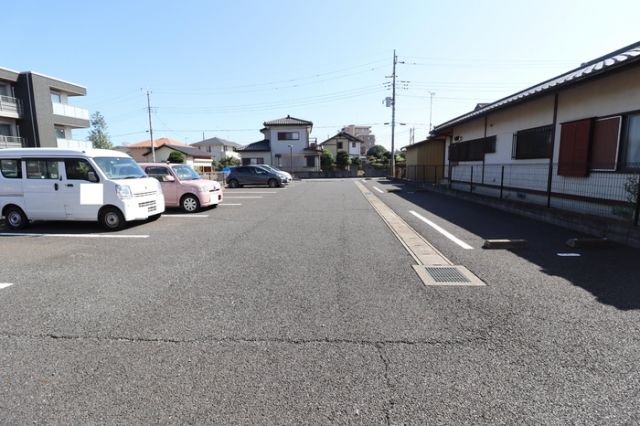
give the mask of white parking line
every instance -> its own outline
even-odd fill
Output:
[[[470,250],[474,248],[473,247],[461,240],[456,237],[452,234],[445,230],[441,227],[433,222],[425,218],[419,214],[414,211],[408,211],[413,215],[442,234],[443,235],[461,247],[466,250]]]
[[[260,199],[265,197],[259,196],[233,196],[225,195],[224,199]]]
[[[240,203],[221,203],[223,204],[219,204],[219,206],[242,206],[242,204]]]
[[[0,283],[0,289],[3,289],[8,287],[14,284],[12,283]]]
[[[276,194],[279,192],[275,191],[243,191],[241,190],[236,192],[239,194]],[[235,192],[237,191],[233,191],[231,192]],[[229,192],[224,192],[227,193]]]
[[[373,186],[374,189],[380,193],[384,193],[386,192],[382,190],[375,186]]]
[[[557,256],[564,257],[581,257],[581,254],[577,253],[557,253]]]
[[[182,218],[206,218],[210,216],[208,215],[194,214],[163,214],[162,217],[168,217],[175,218],[173,217]]]
[[[101,238],[124,239],[132,239],[148,238],[150,235],[117,235],[95,234],[55,234],[33,233],[0,233],[0,236],[8,236],[43,237],[54,237],[77,238]]]

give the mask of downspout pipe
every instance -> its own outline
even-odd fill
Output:
[[[553,161],[554,157],[555,145],[557,122],[558,103],[559,95],[556,91],[554,98],[553,122],[552,127],[550,154],[548,175],[547,192],[547,207],[550,208],[551,206],[552,178],[553,176]]]

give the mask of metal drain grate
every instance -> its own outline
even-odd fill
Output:
[[[426,271],[432,278],[436,283],[452,283],[459,282],[468,283],[471,281],[456,268],[454,267],[425,267]]]
[[[414,265],[413,268],[426,286],[485,286],[486,284],[464,266],[458,265]]]

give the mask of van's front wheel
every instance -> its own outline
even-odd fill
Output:
[[[13,230],[20,230],[24,228],[28,223],[28,219],[24,213],[19,207],[15,206],[11,206],[6,209],[5,214],[6,222],[8,227]]]
[[[113,207],[107,207],[102,209],[99,217],[99,221],[102,226],[108,230],[113,231],[119,230],[123,228],[125,224],[124,218],[121,212],[117,208]]]

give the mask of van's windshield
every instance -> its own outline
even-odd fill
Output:
[[[171,165],[172,168],[176,174],[179,180],[183,181],[188,180],[196,180],[201,179],[201,176],[196,172],[188,165]]]
[[[132,158],[124,157],[98,157],[93,159],[108,179],[134,179],[146,177],[146,174]]]

